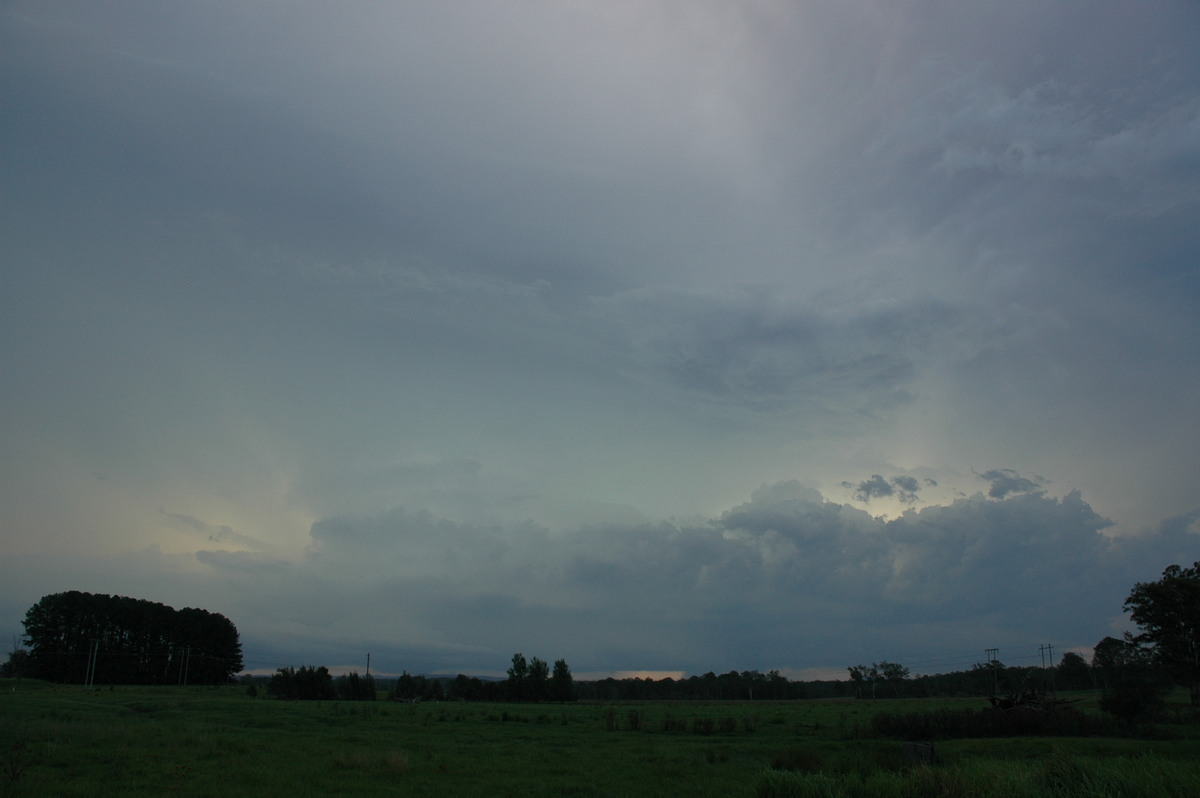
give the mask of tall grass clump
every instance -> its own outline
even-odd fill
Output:
[[[1159,757],[1145,756],[1141,757],[1077,758],[1059,752],[1046,762],[1041,773],[1040,786],[1046,795],[1067,798],[1171,798],[1200,795],[1200,765],[1180,768],[1177,763],[1171,765]]]
[[[775,753],[771,761],[771,767],[776,770],[809,773],[813,773],[821,771],[825,765],[823,759],[812,747],[792,746]]]
[[[755,798],[845,798],[846,793],[842,789],[838,780],[820,773],[806,773],[776,770],[768,770],[762,774],[755,788]]]
[[[410,757],[405,753],[401,752],[350,751],[334,753],[332,760],[333,766],[338,769],[360,771],[384,775],[396,775],[407,773],[411,767]]]

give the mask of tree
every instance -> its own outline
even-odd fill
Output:
[[[769,699],[784,699],[788,697],[788,689],[789,681],[776,669],[770,669],[766,675],[767,685],[767,694],[765,697]]]
[[[1163,704],[1161,679],[1154,662],[1152,652],[1128,632],[1123,640],[1107,636],[1094,647],[1093,670],[1099,673],[1104,686],[1099,708],[1127,723],[1132,724],[1154,713]]]
[[[392,691],[392,699],[402,701],[414,701],[418,696],[413,678],[405,669],[397,680]]]
[[[0,666],[0,677],[12,678],[25,676],[30,671],[30,661],[29,652],[23,649],[15,648],[10,652],[8,660]]]
[[[565,659],[559,659],[554,662],[549,687],[549,696],[551,700],[562,702],[574,700],[574,692],[573,677]]]
[[[452,699],[465,700],[469,701],[480,700],[483,690],[483,686],[481,680],[475,677],[468,677],[460,672],[451,683],[449,692]]]
[[[1185,569],[1176,564],[1168,566],[1158,581],[1136,584],[1125,601],[1124,608],[1142,632],[1134,640],[1150,649],[1154,660],[1177,682],[1189,688],[1192,706],[1200,706],[1200,561]]]
[[[535,656],[530,663],[526,679],[527,697],[534,701],[540,701],[545,698],[549,680],[549,667],[546,662]]]
[[[1091,670],[1086,661],[1080,654],[1073,652],[1066,652],[1056,668],[1056,684],[1064,690],[1074,690],[1087,689],[1093,685]]]
[[[851,682],[855,685],[856,697],[862,698],[862,687],[864,683],[873,677],[866,665],[858,665],[848,667]],[[874,697],[874,686],[872,680],[872,697]]]
[[[509,691],[512,698],[518,700],[523,699],[525,692],[525,684],[529,671],[529,666],[523,654],[519,652],[513,655],[511,665],[507,670]]]
[[[876,697],[876,683],[880,681],[886,682],[891,685],[896,696],[899,697],[899,687],[909,675],[909,669],[902,665],[885,661],[881,661],[870,666],[860,665],[848,667],[851,681],[855,686],[857,696],[861,698],[862,688],[865,683],[870,682],[872,700]]]
[[[872,670],[876,672],[878,676],[891,685],[896,696],[899,697],[900,686],[909,675],[909,669],[905,666],[891,662],[883,661],[873,665]]]
[[[975,663],[971,669],[971,673],[977,675],[977,688],[986,695],[996,695],[999,691],[1000,675],[1005,672],[1006,668],[999,660],[991,660],[985,663]]]
[[[1137,645],[1128,634],[1124,640],[1107,636],[1097,643],[1093,650],[1092,668],[1100,674],[1103,680],[1103,685],[1107,688],[1112,683],[1123,668],[1139,662],[1142,658],[1137,649]]]

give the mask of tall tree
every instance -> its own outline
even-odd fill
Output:
[[[1103,686],[1100,708],[1127,723],[1134,724],[1139,720],[1154,713],[1163,703],[1163,678],[1161,670],[1154,661],[1153,652],[1127,632],[1123,640],[1107,636],[1094,647],[1093,671],[1100,676]]]
[[[404,669],[401,675],[397,680],[392,691],[392,696],[395,700],[404,701],[412,701],[418,697],[418,695],[413,677]]]
[[[878,674],[878,678],[880,678],[889,684],[892,688],[895,695],[899,697],[900,686],[908,677],[910,672],[908,668],[900,664],[886,661],[873,664],[872,670]]]
[[[534,701],[540,701],[546,698],[550,672],[548,663],[535,656],[530,662],[526,680],[527,698]]]
[[[1192,706],[1200,706],[1200,560],[1188,568],[1170,564],[1164,571],[1161,578],[1154,582],[1137,583],[1125,601],[1124,608],[1142,632],[1135,637],[1136,641],[1150,648],[1155,661],[1169,673],[1173,679],[1189,688]]]
[[[1091,670],[1086,661],[1081,655],[1075,652],[1066,652],[1056,667],[1056,683],[1063,690],[1075,690],[1086,689],[1093,686]]]
[[[549,687],[549,696],[551,700],[563,702],[574,700],[574,690],[573,677],[565,659],[559,659],[554,662]]]
[[[513,655],[511,665],[507,671],[510,697],[519,701],[525,697],[525,686],[529,671],[528,662],[522,653],[518,652]]]
[[[864,684],[870,679],[872,680],[872,697],[874,697],[874,688],[872,675],[870,671],[865,665],[848,666],[850,679],[855,688],[856,698],[862,698],[862,689]]]
[[[23,649],[14,648],[10,653],[7,661],[0,666],[0,677],[12,678],[14,677],[19,678],[26,675],[29,670],[29,652]]]

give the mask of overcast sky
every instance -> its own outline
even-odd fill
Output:
[[[926,672],[967,668],[992,647],[1011,665],[1038,659],[1038,645],[1081,650],[1127,628],[1120,604],[1133,584],[1200,555],[1200,6],[1187,1],[607,0],[592,2],[9,2],[0,11],[0,631],[8,641],[39,596],[77,588],[223,612],[240,628],[248,669],[319,663],[394,672],[502,673],[514,652],[567,661],[575,672],[771,670],[812,675],[887,658]]]

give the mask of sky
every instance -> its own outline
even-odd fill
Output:
[[[1006,664],[1036,664],[1042,644],[1080,652],[1130,628],[1121,606],[1132,585],[1200,557],[1200,5],[1182,0],[966,0],[615,0],[568,2],[9,2],[0,7],[0,625],[5,649],[40,596],[68,590],[125,595],[223,613],[239,627],[248,670],[307,664],[382,672],[502,674],[514,653],[567,661],[576,675],[778,669],[791,677],[845,676],[847,665],[889,660],[923,673],[967,669],[993,647]]]

